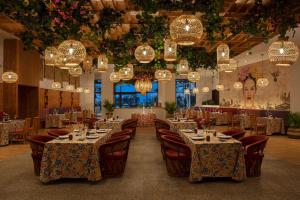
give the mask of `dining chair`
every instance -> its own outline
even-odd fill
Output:
[[[153,120],[155,121],[154,122],[156,131],[156,135],[157,139],[160,139],[159,136],[158,130],[161,129],[165,129],[170,130],[170,125],[165,121],[157,118]]]
[[[166,129],[159,129],[158,132],[160,142],[163,135],[169,135],[175,137],[176,137],[179,141],[180,139],[183,144],[184,142],[181,136],[176,132],[171,131]]]
[[[231,137],[238,140],[244,137],[245,133],[245,131],[241,129],[232,129],[230,130],[229,130],[222,132],[225,136],[226,135],[233,136]]]
[[[124,173],[126,165],[128,154],[130,142],[130,136],[124,136],[117,139],[118,140],[108,141],[99,147],[99,151],[100,159],[99,161],[101,169],[101,172],[104,177],[111,177],[120,176]]]
[[[260,136],[250,136],[240,139],[244,147],[245,151],[245,157],[246,171],[247,177],[256,177],[261,175],[261,167],[264,155],[264,149],[268,140],[268,137],[263,135],[258,135]]]
[[[31,156],[32,156],[34,167],[34,174],[37,176],[41,175],[40,174],[40,170],[43,153],[45,143],[53,139],[54,139],[54,137],[45,135],[32,135],[34,136],[29,136],[27,137],[27,141],[29,142],[32,152]]]
[[[25,118],[24,122],[23,127],[22,129],[17,129],[11,132],[9,132],[9,138],[10,142],[23,142],[25,145],[26,141],[26,137],[31,129],[30,127],[31,125],[31,118]]]
[[[126,120],[122,123],[121,128],[122,130],[127,129],[131,129],[132,131],[132,133],[131,138],[135,138],[136,132],[138,121],[138,119],[128,119]]]
[[[113,133],[110,138],[109,140],[114,140],[115,138],[124,137],[122,136],[127,136],[131,137],[132,133],[132,130],[130,129],[123,129],[125,130],[118,131]]]
[[[32,134],[34,135],[38,135],[39,128],[40,124],[40,118],[38,117],[34,117],[32,120],[32,125],[31,130],[32,128]]]
[[[191,162],[191,152],[188,146],[186,146],[186,145],[171,139],[171,138],[166,135],[162,135],[162,142],[161,144],[162,148],[163,156],[165,156],[165,160],[166,166],[169,176],[182,177],[188,176],[189,174]]]
[[[48,135],[54,137],[59,137],[60,136],[69,134],[70,132],[66,130],[58,129],[52,129],[48,131]]]

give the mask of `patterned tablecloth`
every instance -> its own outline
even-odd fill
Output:
[[[100,137],[96,139],[85,139],[82,141],[77,140],[81,137],[85,138],[85,133],[83,133],[83,136],[76,136],[73,132],[73,140],[65,139],[55,139],[45,144],[41,166],[40,180],[45,183],[50,181],[55,180],[62,178],[86,178],[90,181],[97,181],[102,178],[101,173],[99,162],[99,158],[98,151],[100,145],[106,142],[113,132],[109,129],[106,133],[100,134]]]
[[[225,111],[224,113],[218,112],[212,112],[211,111],[210,116],[216,119],[216,125],[224,125],[228,123],[227,114]]]
[[[0,146],[8,145],[9,143],[9,132],[12,132],[17,129],[22,129],[24,124],[24,120],[11,120],[7,122],[0,122]]]
[[[285,134],[284,124],[284,120],[281,118],[263,117],[257,117],[257,123],[264,124],[266,124],[266,134],[268,135],[272,135],[274,133],[278,133]]]
[[[156,118],[156,114],[152,113],[148,113],[144,114],[136,113],[137,114],[132,114],[131,118],[134,119],[138,119],[138,126],[141,127],[154,126],[154,119]]]
[[[96,127],[100,129],[113,129],[111,130],[116,131],[121,130],[121,126],[124,120],[122,119],[116,119],[112,121],[108,120],[105,122],[102,120],[100,120],[96,122]]]
[[[56,127],[58,128],[62,128],[64,126],[62,121],[63,121],[64,118],[65,120],[65,114],[50,114],[46,117],[46,121],[45,124],[46,128]]]
[[[245,114],[241,114],[240,117],[240,124],[242,129],[246,129],[251,128],[251,125],[250,116]]]
[[[193,120],[181,120],[181,121],[169,119],[167,120],[170,126],[171,130],[177,132],[182,129],[193,129],[197,128],[197,123]]]
[[[190,172],[190,181],[201,181],[203,177],[230,177],[234,180],[240,181],[246,179],[246,172],[244,156],[244,151],[241,142],[234,139],[229,139],[222,143],[217,137],[215,137],[210,133],[210,141],[200,140],[195,141],[190,138],[195,134],[193,133],[186,133],[179,131],[180,134],[186,143],[190,147],[192,154],[192,158]]]

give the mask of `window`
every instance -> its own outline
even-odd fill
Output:
[[[191,92],[192,90],[192,88],[196,87],[196,83],[192,83],[185,79],[177,79],[176,82],[176,103],[178,108],[184,108],[188,107],[189,102],[190,104],[190,106],[194,106],[196,103],[196,96]],[[184,91],[186,88],[190,89],[190,95],[188,95],[184,94]]]
[[[95,80],[95,85],[94,89],[95,87],[94,98],[94,110],[96,114],[101,113],[101,109],[102,95],[102,84],[101,80]]]
[[[138,91],[137,93],[135,89],[134,83],[118,83],[114,84],[114,101],[116,108],[129,108],[141,106],[153,106],[157,105],[158,97],[158,82],[153,80],[152,84],[152,88],[151,92],[148,92],[145,96],[141,95]]]

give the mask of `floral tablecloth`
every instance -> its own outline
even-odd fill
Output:
[[[216,119],[216,125],[224,125],[228,123],[227,114],[225,111],[224,113],[218,112],[211,112],[210,114],[210,118],[211,117]]]
[[[134,119],[138,119],[138,126],[141,127],[154,126],[154,120],[156,117],[157,116],[153,113],[139,114],[141,113],[134,113],[136,114],[132,114],[131,118]]]
[[[99,160],[98,150],[101,144],[105,143],[112,133],[109,129],[106,133],[100,135],[100,137],[96,139],[86,139],[82,141],[77,140],[80,137],[85,137],[85,133],[83,136],[77,136],[73,133],[73,140],[65,139],[55,139],[45,144],[41,166],[40,180],[45,183],[50,181],[55,180],[62,178],[86,178],[90,181],[97,181],[102,178],[100,169]]]
[[[266,124],[266,134],[268,135],[272,135],[274,133],[278,133],[285,134],[284,124],[284,120],[282,118],[264,117],[257,117],[257,123],[262,124]]]
[[[251,128],[251,125],[250,116],[245,114],[241,114],[240,117],[240,124],[242,129],[246,129]]]
[[[96,123],[96,127],[100,129],[111,129],[115,131],[117,130],[121,130],[121,126],[124,120],[122,119],[116,119],[111,121],[109,120],[108,120],[105,122],[102,120],[97,121]]]
[[[171,130],[177,132],[182,129],[193,129],[197,128],[197,123],[193,120],[181,120],[179,121],[175,120],[169,119],[167,120],[170,126]]]
[[[24,125],[24,120],[11,120],[7,122],[0,122],[0,146],[8,145],[9,143],[9,132],[12,132],[18,129],[22,129]]]
[[[192,133],[184,133],[180,131],[180,134],[186,143],[191,149],[192,157],[190,172],[190,181],[201,181],[203,177],[230,177],[234,180],[240,181],[246,179],[246,172],[244,156],[244,151],[241,142],[234,139],[229,139],[224,142],[222,142],[216,137],[210,134],[210,141],[200,140],[196,141],[191,139]]]
[[[55,127],[60,128],[64,127],[63,122],[62,122],[64,118],[65,120],[65,114],[51,114],[46,117],[45,127],[48,128]]]

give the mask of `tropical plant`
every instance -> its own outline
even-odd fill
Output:
[[[297,112],[293,113],[289,113],[287,121],[289,127],[294,128],[300,128],[300,113],[296,113]]]
[[[106,111],[108,113],[113,113],[114,109],[115,109],[115,105],[114,104],[109,102],[109,100],[105,100],[103,106],[103,107]]]
[[[174,113],[176,110],[176,103],[174,102],[165,102],[165,110],[166,110],[168,114],[174,114]]]

